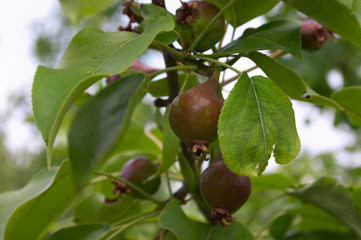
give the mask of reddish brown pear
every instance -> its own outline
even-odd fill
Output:
[[[217,130],[218,120],[223,103],[223,100],[218,96],[217,91],[219,91],[219,85],[218,80],[220,71],[218,69],[207,81],[192,88],[182,93],[174,99],[170,108],[169,119],[170,125],[175,134],[186,144],[191,144],[195,142],[204,142],[206,146],[217,138]]]
[[[134,184],[150,194],[154,194],[158,190],[160,183],[160,178],[156,178],[148,180],[147,179],[157,172],[157,167],[155,163],[149,159],[145,157],[137,157],[132,159],[131,159],[124,164],[121,170],[120,177]],[[120,198],[122,194],[128,194],[137,197],[141,198],[142,196],[131,190],[131,188],[122,182],[118,181],[113,181],[114,187],[113,192],[119,196]]]
[[[308,51],[314,51],[320,49],[328,40],[332,34],[330,30],[323,26],[319,23],[311,19],[308,19],[303,22],[301,29],[301,38],[302,48]]]
[[[251,182],[249,177],[238,175],[229,170],[225,164],[220,151],[218,151],[213,162],[202,174],[199,182],[201,191],[204,198],[207,203],[212,209],[212,220],[223,226],[228,224],[223,221],[230,222],[236,219],[230,215],[239,209],[248,199],[251,193]]]
[[[141,182],[145,180],[155,173],[157,169],[154,163],[149,159],[145,157],[136,157],[126,162],[122,167],[120,177],[130,182],[136,183]]]

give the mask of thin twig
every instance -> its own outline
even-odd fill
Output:
[[[134,215],[129,217],[116,222],[111,225],[112,227],[116,228],[122,225],[124,225],[124,224],[135,220],[146,216],[153,216],[154,213],[160,213],[160,211],[154,211],[156,212],[151,212],[141,213],[137,215]]]
[[[164,44],[164,43],[161,42],[156,40],[153,40],[151,46],[160,50],[165,50],[173,54],[179,59],[181,60],[184,59],[184,54],[176,49]]]
[[[135,191],[151,201],[157,204],[158,205],[163,205],[163,202],[160,201],[154,198],[149,194],[134,184],[119,177],[116,177],[108,173],[96,171],[94,173],[101,176],[105,176],[109,178],[113,179],[117,181],[119,181],[125,184],[131,188]]]
[[[278,49],[272,54],[270,56],[271,59],[275,59],[280,57],[288,53],[283,50]],[[240,77],[240,74],[238,74],[226,80],[222,83],[222,86],[224,86],[236,80]],[[258,66],[256,65],[252,67],[243,71],[247,73],[250,72],[258,68]]]
[[[182,185],[173,195],[174,198],[178,199],[181,203],[185,203],[185,199],[187,195],[189,192],[189,191],[188,187],[185,181],[183,181]]]
[[[200,189],[199,188],[199,184],[197,184],[197,188],[198,188],[192,195],[198,207],[205,217],[209,222],[211,224],[213,223],[211,217],[211,213],[210,209],[204,200],[204,199],[201,195]],[[195,174],[195,160],[192,156],[188,154],[187,145],[183,143],[181,143],[182,151],[183,155],[186,159],[188,163],[194,172]]]
[[[158,75],[162,73],[169,72],[169,71],[186,70],[196,71],[197,70],[197,66],[173,66],[175,67],[171,67],[163,69],[150,73],[149,76],[151,78],[153,78]]]
[[[156,212],[151,212],[144,215],[144,217],[139,218],[128,224],[120,226],[113,227],[112,226],[111,231],[114,231],[111,235],[104,239],[107,240],[114,239],[115,235],[116,236],[123,231],[132,226],[143,221],[148,219],[149,218],[156,216],[160,214],[160,211],[154,211]]]
[[[227,68],[228,68],[232,70],[238,74],[239,75],[241,75],[241,72],[237,69],[226,63],[222,62],[218,60],[203,56],[204,55],[199,55],[195,54],[189,57],[191,58],[200,59],[211,62],[224,67]]]
[[[173,198],[173,195],[171,186],[169,176],[167,171],[165,172],[166,182],[167,186],[170,197]]]
[[[229,24],[226,24],[224,34],[223,32],[223,36],[220,41],[218,46],[217,53],[222,47],[222,43],[223,45],[224,38],[226,34]],[[216,53],[215,51],[214,53]]]

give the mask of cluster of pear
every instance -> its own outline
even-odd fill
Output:
[[[173,131],[188,147],[188,154],[195,158],[207,159],[209,144],[218,138],[217,131],[218,121],[224,101],[221,92],[219,81],[220,70],[219,67],[207,81],[181,93],[172,101],[169,114],[169,122]],[[212,220],[222,226],[236,219],[230,215],[238,210],[248,199],[251,193],[251,182],[249,177],[236,174],[228,169],[223,160],[221,149],[219,149],[213,161],[202,173],[199,179],[200,190],[205,201],[212,210],[211,215]],[[182,6],[176,11],[176,17],[181,29],[178,41],[186,51],[202,33],[201,39],[193,50],[202,52],[214,47],[216,43],[220,41],[224,34],[225,28],[225,20],[222,16],[218,18],[208,31],[204,31],[210,21],[219,13],[219,9],[211,3],[200,1],[181,2]],[[137,186],[150,194],[155,193],[160,186],[160,178],[150,178],[157,170],[156,164],[147,158],[143,157],[138,157],[128,161],[121,170],[121,177]],[[305,20],[301,28],[301,36],[302,48],[309,51],[313,51],[322,47],[333,33],[314,20]],[[115,187],[113,192],[120,197],[123,193],[132,194],[136,197],[142,197],[122,182],[113,181]]]

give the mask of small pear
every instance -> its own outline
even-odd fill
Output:
[[[218,120],[223,104],[223,99],[218,96],[217,92],[219,92],[219,85],[218,81],[220,70],[216,70],[214,74],[207,81],[192,88],[178,95],[173,101],[170,108],[169,119],[170,125],[175,134],[186,144],[190,144],[201,141],[207,148],[209,143],[217,139],[217,130]],[[197,151],[197,148],[192,150],[193,146],[190,146],[192,152]],[[200,149],[205,150],[204,147]]]
[[[239,209],[248,199],[251,193],[251,182],[249,177],[236,174],[229,170],[225,164],[220,151],[218,151],[213,162],[202,174],[199,181],[201,192],[206,202],[212,209],[211,217],[213,221],[223,226],[236,219],[230,215]]]
[[[308,19],[303,22],[301,29],[301,38],[302,48],[305,50],[310,51],[314,51],[320,49],[328,40],[333,34],[330,30],[323,26],[319,23],[311,19]]]
[[[131,159],[124,164],[121,170],[120,177],[125,180],[134,184],[145,191],[150,194],[154,194],[158,189],[160,185],[160,178],[154,178],[149,180],[147,179],[157,172],[157,167],[155,163],[149,159],[145,157],[137,157],[132,159]],[[131,195],[138,198],[142,198],[143,196],[139,194],[134,191],[128,186],[122,182],[118,181],[112,181],[115,186],[113,190],[114,194],[117,194],[119,199],[122,194],[126,194]]]

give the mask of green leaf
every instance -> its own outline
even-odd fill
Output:
[[[296,99],[302,99],[302,97],[307,90],[306,84],[302,78],[293,70],[283,65],[278,63],[274,60],[269,57],[268,56],[258,52],[252,52],[248,54],[249,58],[257,64],[265,73],[268,77],[272,80],[280,87],[282,91],[290,97]]]
[[[361,238],[361,217],[353,201],[351,192],[339,183],[336,179],[329,177],[322,177],[310,185],[309,185],[299,189],[291,189],[286,192],[291,195],[301,199],[318,207],[322,209],[331,214],[342,222],[359,238]]]
[[[357,11],[361,8],[361,0],[353,0],[352,8],[351,9],[352,13],[356,12]]]
[[[185,155],[180,152],[178,155],[178,160],[185,183],[186,182],[189,192],[193,194],[194,193],[198,190],[198,180],[196,175],[193,169],[186,158],[183,156]]]
[[[148,92],[154,97],[159,97],[168,96],[169,92],[167,78],[163,78],[156,81],[152,81],[150,82]],[[195,74],[189,74],[191,75],[185,74],[178,74],[179,85],[181,86],[185,85],[183,89],[186,90],[191,88],[195,86],[199,83]]]
[[[293,186],[296,182],[291,178],[287,177],[284,175],[277,173],[273,174],[265,174],[258,177],[252,181],[252,191],[260,191],[275,190],[279,190],[284,191],[288,188]]]
[[[350,87],[347,87],[340,90],[334,93],[331,98],[337,102],[346,112],[352,124],[356,125],[357,126],[361,126],[361,86],[354,86]]]
[[[147,28],[147,25],[152,23],[153,20],[159,16],[168,14],[169,13],[165,8],[159,7],[153,4],[142,4],[142,5],[135,3],[133,3],[134,8],[137,8],[134,6],[139,6],[136,11],[140,11],[140,15],[144,16],[144,20],[140,23],[140,29],[142,32],[144,28]],[[180,26],[177,22],[175,17],[172,15],[173,16],[174,26],[174,30],[172,31],[159,33],[155,38],[155,40],[159,41],[167,45],[169,45],[178,39],[178,35],[179,36],[176,32],[180,33]]]
[[[115,0],[104,0],[100,1],[96,0],[60,0],[62,10],[64,14],[72,23],[72,24],[77,25],[80,20],[85,17],[91,15],[95,14],[104,10],[110,6],[114,1]]]
[[[315,206],[310,204],[306,204],[298,203],[299,204],[294,204],[291,208],[287,210],[287,212],[294,215],[299,217],[299,220],[295,224],[300,231],[315,231],[324,230],[331,231],[337,229],[340,231],[348,231],[347,227],[337,219],[327,212]]]
[[[99,239],[106,233],[110,230],[110,225],[98,223],[96,224],[83,225],[71,227],[61,229],[57,231],[48,238],[46,239],[51,240],[62,240],[66,239],[77,240],[97,240]]]
[[[48,165],[51,166],[51,156],[52,148],[57,132],[64,117],[67,111],[71,105],[83,91],[100,79],[109,75],[120,73],[127,69],[131,64],[135,60],[145,51],[159,32],[172,30],[174,27],[174,22],[171,16],[168,14],[164,16],[160,16],[150,23],[141,35],[129,32],[105,32],[95,29],[86,29],[81,31],[74,37],[58,64],[56,69],[39,66],[35,76],[32,92],[32,98],[34,117],[37,125],[48,148]]]
[[[168,170],[168,168],[172,166],[176,160],[177,154],[178,154],[178,150],[180,146],[180,142],[179,138],[175,135],[169,123],[169,106],[168,106],[164,115],[163,128],[163,139],[162,158],[162,162],[156,174],[155,173],[155,177],[158,177]]]
[[[140,9],[140,13],[141,15],[144,19],[141,24],[144,30],[145,30],[153,25],[155,21],[158,21],[158,24],[163,25],[164,30],[160,31],[163,32],[167,32],[173,30],[174,26],[174,17],[164,8],[157,6],[153,4],[142,4]],[[170,17],[173,21],[172,27],[173,28],[169,29],[168,24],[170,23],[163,23],[157,19],[161,17],[163,17],[167,19],[167,21]]]
[[[7,221],[15,209],[22,204],[27,201],[31,199],[45,191],[48,187],[49,183],[53,181],[57,171],[57,168],[53,167],[50,171],[47,169],[43,169],[38,172],[34,175],[26,186],[20,190],[2,193],[0,196],[0,236],[4,236],[4,232]]]
[[[306,240],[304,239],[311,240],[339,240],[354,239],[352,235],[351,237],[350,234],[345,233],[341,233],[333,231],[315,231],[311,232],[298,232],[293,234],[286,237],[285,240]]]
[[[69,157],[72,167],[74,183],[80,186],[84,185],[94,169],[98,167],[118,143],[123,140],[123,136],[129,124],[131,115],[134,109],[136,104],[142,96],[145,88],[144,75],[140,73],[122,77],[119,81],[108,86],[98,94],[81,107],[75,116],[71,125],[68,138],[69,146]]]
[[[281,215],[274,220],[271,224],[269,230],[270,234],[272,235],[274,239],[284,239],[288,230],[289,230],[292,225],[292,222],[294,219],[296,217],[290,214],[286,213],[286,214]]]
[[[335,108],[341,110],[342,108],[333,100],[329,98],[322,96],[318,94],[307,86],[303,79],[292,69],[288,67],[277,62],[266,55],[262,54],[258,52],[252,52],[248,54],[249,58],[257,64],[257,66],[261,68],[268,77],[272,80],[280,87],[282,91],[290,97],[297,100],[308,102],[316,104],[323,106],[327,106]]]
[[[334,100],[324,96],[320,95],[310,88],[308,88],[307,92],[304,94],[305,98],[297,99],[303,101],[313,103],[321,106],[325,106],[332,107],[339,110],[342,110],[342,107],[335,101]]]
[[[234,221],[225,227],[218,226],[214,227],[206,224],[194,221],[189,220],[180,207],[177,201],[173,200],[167,204],[161,213],[159,219],[159,224],[164,228],[172,232],[176,236],[178,240],[193,240],[191,239],[200,240],[207,239],[207,240],[230,239],[255,240],[252,234],[248,229],[238,222]]]
[[[106,204],[104,195],[100,194],[95,194],[85,199],[76,206],[75,211],[75,221],[79,223],[86,224],[99,222],[106,223],[113,223],[122,219],[141,213],[142,210],[139,202],[134,201],[134,198],[124,195],[117,202],[110,204]],[[114,194],[114,198],[116,197]]]
[[[294,114],[291,101],[270,79],[259,76],[249,78],[245,72],[240,78],[230,93],[223,106],[219,120],[218,127],[218,133],[220,145],[226,165],[234,172],[238,174],[253,177],[260,175],[266,167],[273,151],[276,162],[280,164],[284,164],[288,163],[296,157],[300,149],[300,141],[296,130]]]
[[[132,116],[132,123],[133,123],[137,125],[141,128],[143,129],[146,124],[155,123],[156,119],[155,115],[155,111],[157,108],[155,107],[153,102],[146,99],[145,99],[140,102],[137,105]],[[146,83],[148,83],[147,85],[149,86],[149,82]]]
[[[71,170],[69,161],[64,161],[56,175],[55,179],[47,189],[39,195],[24,203],[15,210],[8,221],[6,226],[4,239],[9,240],[38,239],[47,232],[44,232],[59,215],[70,205],[75,194],[71,181]]]
[[[230,6],[224,13],[225,18],[233,27],[237,27],[256,17],[264,14],[271,10],[280,0],[235,0],[235,3]],[[205,0],[212,3],[220,9],[223,9],[231,0]]]
[[[301,12],[313,19],[317,21],[332,31],[337,33],[356,46],[361,49],[361,16],[360,9],[357,10],[357,12],[353,13],[358,7],[352,6],[352,4],[348,5],[351,1],[341,0],[319,0],[314,2],[310,4],[309,0],[299,0],[295,1],[291,0],[282,0],[289,4],[296,9]]]
[[[251,240],[255,240],[255,239],[251,232],[244,226],[240,223],[236,221],[232,221],[228,226],[224,227],[223,226],[211,227],[208,234],[210,240],[229,239],[229,240],[234,239]]]
[[[111,154],[117,154],[124,151],[128,151],[136,149],[139,150],[147,151],[154,154],[159,155],[161,154],[161,149],[162,133],[159,129],[155,128],[149,131],[144,131],[143,126],[139,126],[133,122],[129,126],[124,137],[124,140],[119,143]]]
[[[163,44],[168,45],[172,44],[174,42],[179,38],[180,26],[176,21],[175,24],[175,29],[173,31],[167,32],[163,32],[158,34],[155,38],[155,40],[156,40],[163,43]]]
[[[353,187],[352,190],[353,198],[354,202],[358,209],[361,214],[361,187]]]
[[[195,224],[195,222],[191,222],[184,213],[178,204],[177,200],[173,200],[167,204],[162,211],[159,218],[159,222],[160,226],[173,232],[176,236],[178,240],[197,240],[202,239],[206,229],[206,226],[201,224]]]
[[[164,236],[164,240],[178,240],[176,236],[175,236],[173,232],[169,231],[166,231]]]
[[[221,52],[229,54],[234,53],[239,53],[257,50],[272,49],[281,49],[286,51],[292,54],[301,60],[302,60],[302,55],[300,35],[301,28],[302,22],[295,20],[276,20],[265,24],[256,29],[251,29],[245,32],[243,36],[227,45],[221,49]]]

